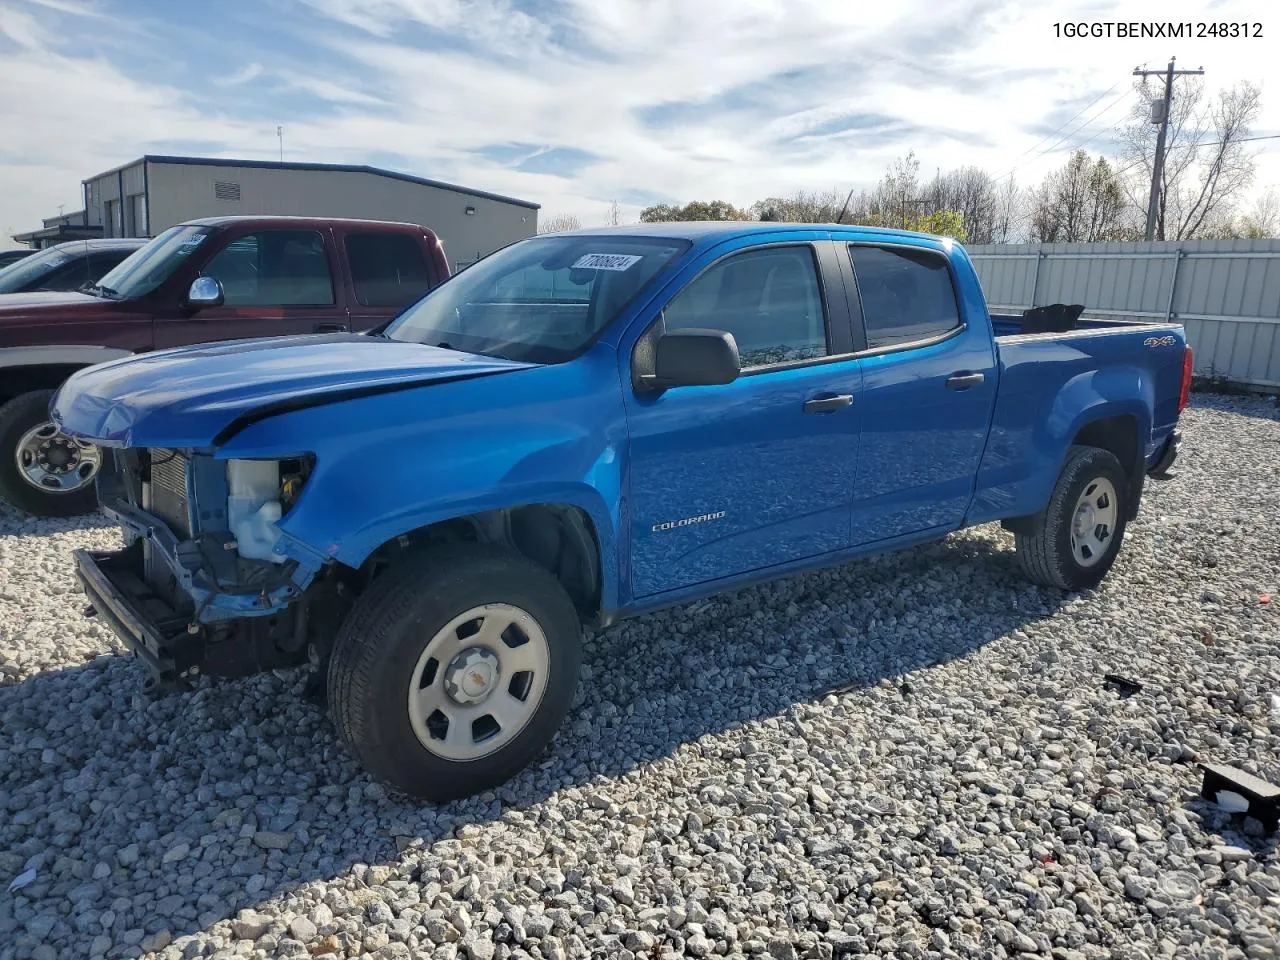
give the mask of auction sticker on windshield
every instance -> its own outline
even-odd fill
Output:
[[[588,254],[581,257],[571,265],[571,269],[584,269],[618,271],[625,271],[644,258],[638,255],[604,254]]]

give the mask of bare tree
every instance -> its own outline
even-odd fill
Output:
[[[641,222],[696,221],[723,221],[752,219],[750,214],[735,207],[726,201],[692,201],[682,206],[667,204],[658,204],[642,209],[640,216]]]
[[[1259,87],[1244,81],[1210,99],[1200,78],[1179,79],[1170,111],[1160,198],[1157,210],[1156,239],[1191,239],[1225,232],[1236,206],[1255,177],[1255,156],[1243,143],[1261,110]],[[1142,96],[1120,133],[1123,142],[1122,161],[1131,174],[1125,183],[1128,198],[1135,207],[1145,211],[1159,126],[1150,122],[1148,103],[1157,95],[1146,77],[1135,85]]]
[[[1050,173],[1032,195],[1030,232],[1032,240],[1047,242],[1093,242],[1127,238],[1126,212],[1129,207],[1120,182],[1108,162],[1102,156],[1092,163],[1085,151],[1077,150],[1063,168]]]
[[[616,226],[622,223],[621,209],[618,201],[614,200],[611,202],[606,221],[607,225]]]
[[[932,214],[949,211],[959,215],[968,243],[991,243],[994,237],[997,202],[997,191],[994,177],[977,167],[970,166],[943,173],[939,171],[932,182],[923,189],[923,196],[927,200],[928,212]]]
[[[1243,237],[1255,239],[1262,238],[1274,238],[1280,236],[1280,195],[1275,187],[1271,187],[1257,197],[1250,210],[1242,219],[1239,232]]]
[[[747,211],[756,219],[766,221],[810,223],[833,223],[844,203],[845,195],[833,189],[828,191],[805,192],[800,190],[788,197],[771,197],[753,203]]]
[[[538,234],[556,233],[581,229],[582,225],[580,220],[577,216],[570,214],[560,214],[548,218],[538,225]]]
[[[917,213],[916,206],[928,202],[920,196],[919,179],[919,161],[911,150],[906,156],[893,161],[871,196],[869,214],[885,225],[905,229]]]
[[[1027,238],[1028,224],[1027,197],[1025,191],[1017,185],[1011,173],[996,189],[992,234],[992,242],[1003,243],[1012,243],[1021,242]]]

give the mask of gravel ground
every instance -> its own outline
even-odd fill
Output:
[[[360,773],[339,746],[322,711],[302,699],[302,672],[205,685],[193,693],[149,702],[139,694],[142,673],[98,622],[84,619],[70,573],[69,550],[117,541],[102,522],[31,521],[0,511],[0,957],[436,957],[887,956],[1280,957],[1280,866],[1275,837],[1198,799],[1197,757],[1215,758],[1280,782],[1280,598],[1280,536],[1280,412],[1266,399],[1199,398],[1187,415],[1185,452],[1176,481],[1153,485],[1114,572],[1099,591],[1072,597],[1022,584],[1013,567],[1010,536],[981,527],[929,548],[774,583],[625,624],[590,640],[580,699],[551,753],[498,793],[437,808],[405,805]],[[1125,699],[1101,685],[1106,671],[1141,680],[1144,690]],[[5,894],[8,880],[34,868],[34,882]]]

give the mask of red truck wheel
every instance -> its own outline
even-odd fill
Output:
[[[581,657],[581,625],[572,601],[552,573],[513,551],[471,543],[443,546],[406,559],[380,576],[354,606],[336,637],[328,669],[328,703],[339,734],[369,773],[411,796],[440,802],[467,796],[506,782],[536,758],[553,738],[573,700]]]
[[[1128,481],[1119,460],[1110,451],[1088,446],[1073,446],[1069,451],[1047,506],[1029,531],[1016,534],[1017,557],[1024,574],[1035,583],[1072,591],[1093,588],[1104,578],[1116,558],[1122,542],[1128,514]]]
[[[48,417],[49,404],[54,390],[41,390],[20,395],[0,407],[0,496],[15,506],[39,517],[70,517],[94,512],[98,505],[94,481],[101,466],[104,452],[94,445],[62,435]]]

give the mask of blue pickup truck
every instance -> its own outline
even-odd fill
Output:
[[[233,677],[312,660],[322,672],[337,731],[371,773],[413,796],[442,800],[490,788],[517,773],[550,742],[570,705],[578,678],[582,629],[795,571],[938,539],[962,527],[999,521],[1014,534],[1023,573],[1043,586],[1073,591],[1097,585],[1113,563],[1149,475],[1167,475],[1190,382],[1190,353],[1179,325],[1086,320],[1067,307],[1025,317],[991,316],[964,248],[944,238],[869,228],[761,223],[662,223],[549,235],[518,241],[468,268],[374,331],[249,340],[161,351],[98,365],[71,375],[53,400],[51,414],[64,432],[114,451],[98,482],[104,508],[125,530],[121,552],[76,552],[77,571],[93,608],[150,667],[152,685],[180,688],[198,674]]]

